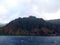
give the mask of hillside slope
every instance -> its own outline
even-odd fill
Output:
[[[6,33],[10,34],[21,35],[46,35],[55,34],[56,30],[56,26],[53,24],[49,22],[44,20],[45,19],[39,18],[37,18],[33,16],[29,16],[29,17],[20,18],[20,17],[12,21],[5,26]]]

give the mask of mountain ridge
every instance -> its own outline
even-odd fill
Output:
[[[53,24],[56,22],[52,23],[53,21],[51,23],[51,20],[45,20],[41,18],[37,18],[34,16],[30,16],[28,17],[24,17],[22,18],[20,17],[14,20],[13,20],[6,25],[4,26],[2,30],[4,30],[2,32],[4,35],[8,35],[6,34],[11,35],[28,35],[31,36],[29,35],[33,36],[31,35],[36,36],[49,36],[56,35],[60,35],[60,25],[56,24]],[[3,33],[3,32],[4,32],[5,33]]]

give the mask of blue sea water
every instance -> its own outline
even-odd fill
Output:
[[[41,36],[0,36],[0,45],[60,45],[60,36],[51,36],[47,37]]]

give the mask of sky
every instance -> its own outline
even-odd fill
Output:
[[[31,16],[35,16],[39,18],[42,18],[46,20],[59,19],[60,19],[60,0],[0,0],[0,23],[5,23],[3,24],[8,23],[13,20],[19,17],[26,17]]]

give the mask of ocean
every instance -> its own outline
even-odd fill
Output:
[[[60,45],[60,36],[0,36],[0,45]]]

